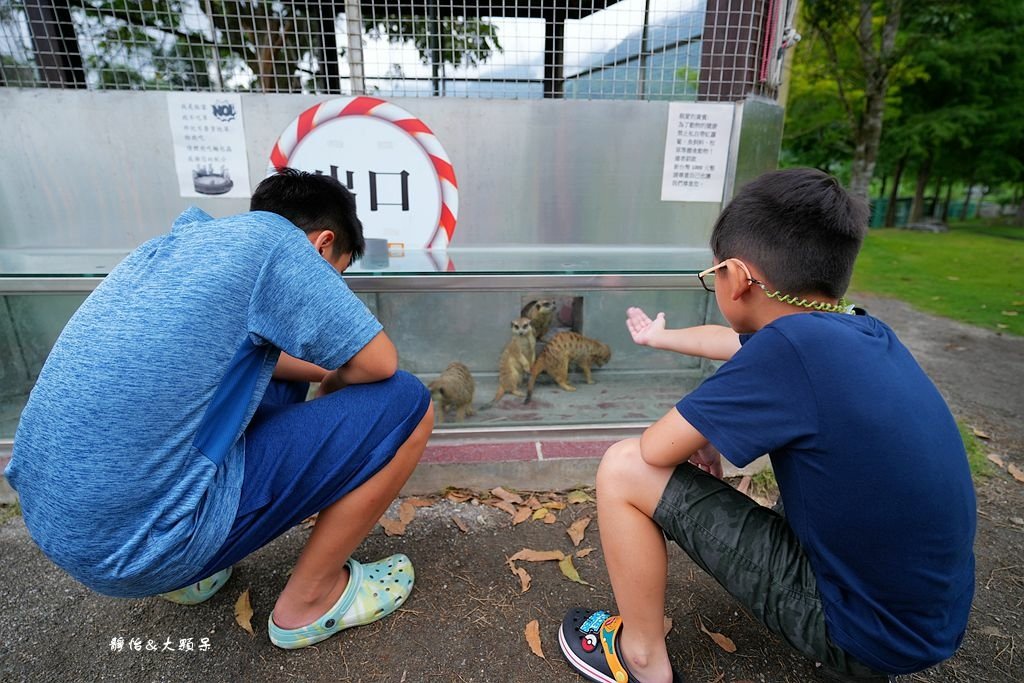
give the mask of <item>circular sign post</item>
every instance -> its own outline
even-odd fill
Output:
[[[378,98],[360,96],[326,101],[304,111],[285,130],[274,145],[267,171],[269,176],[284,166],[333,176],[355,194],[358,212],[366,238],[383,238],[390,244],[408,249],[444,249],[453,239],[458,209],[458,189],[453,167],[439,140],[425,124],[400,107]]]

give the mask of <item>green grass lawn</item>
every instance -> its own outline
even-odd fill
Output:
[[[921,310],[975,325],[1016,335],[1024,335],[1024,228],[989,224],[980,220],[954,224],[948,233],[932,233],[894,229],[871,229],[856,264],[851,290],[898,298]]]

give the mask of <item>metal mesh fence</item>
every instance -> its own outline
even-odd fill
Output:
[[[57,0],[0,0],[0,85],[19,87],[162,90],[245,91],[272,93],[373,94],[388,97],[431,97],[641,99],[731,101],[753,94],[775,96],[785,30],[791,23],[795,0],[355,0],[332,2],[177,0],[61,2]]]

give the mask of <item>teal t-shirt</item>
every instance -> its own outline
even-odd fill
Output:
[[[302,231],[280,216],[259,211],[216,220],[194,207],[178,217],[171,232],[144,243],[116,267],[78,309],[57,340],[30,395],[15,436],[12,459],[5,474],[18,492],[28,531],[47,556],[86,586],[110,596],[141,597],[177,588],[201,568],[226,538],[235,517],[243,474],[244,432],[266,388],[281,350],[329,369],[343,365],[382,329],[380,324],[313,247]]]

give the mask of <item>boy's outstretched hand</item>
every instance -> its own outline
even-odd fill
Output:
[[[654,337],[665,330],[666,326],[665,316],[663,312],[659,312],[653,321],[642,309],[630,306],[627,310],[627,327],[634,342],[640,345],[651,346]]]

